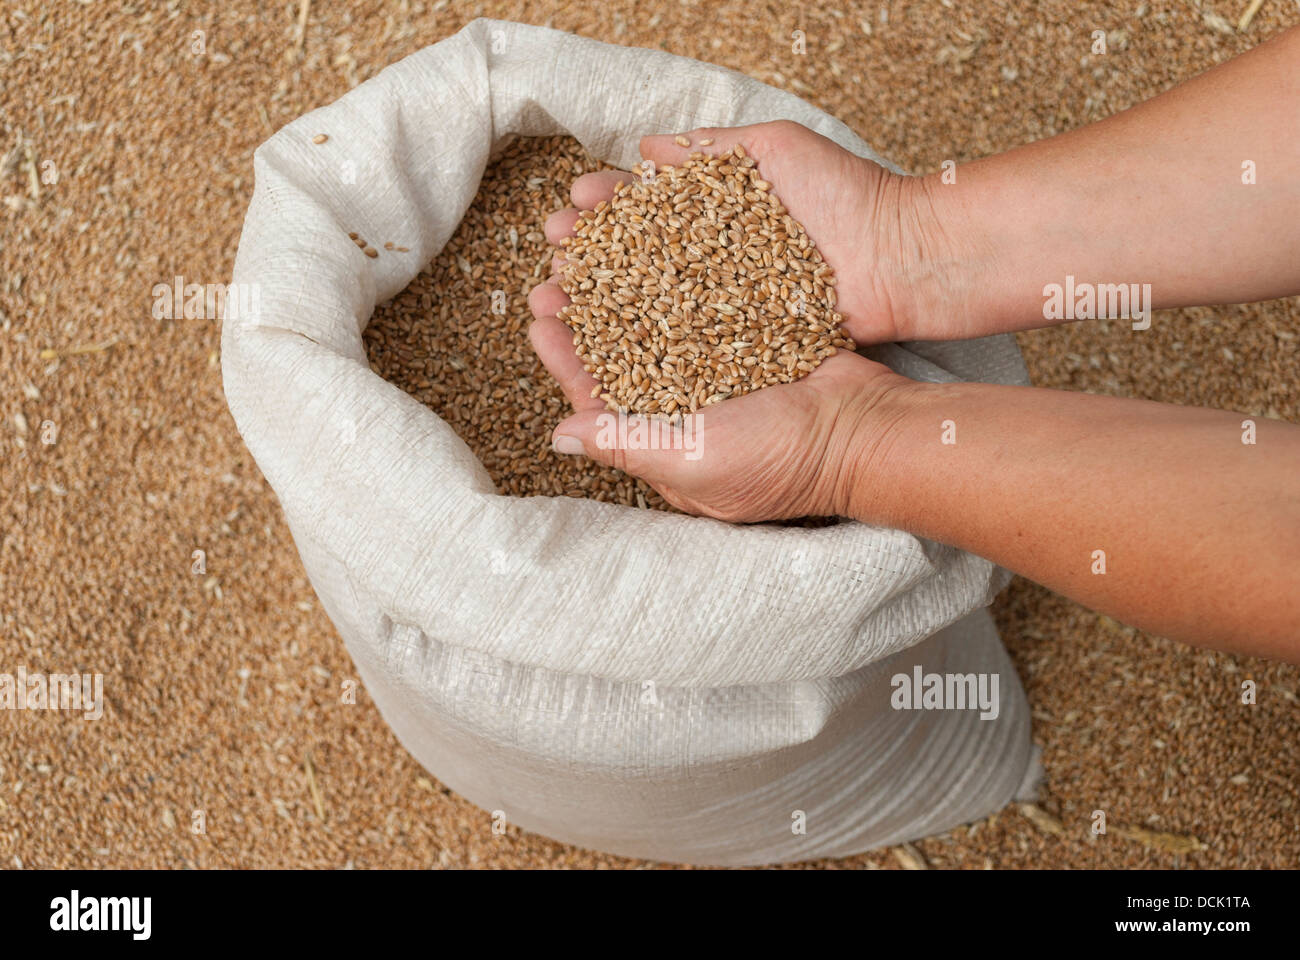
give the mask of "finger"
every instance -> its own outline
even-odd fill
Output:
[[[831,356],[827,357],[802,379],[817,377],[819,382],[830,376],[841,378],[851,377],[859,379],[889,370],[885,365],[846,348],[837,348]]]
[[[626,171],[608,170],[585,174],[575,180],[571,189],[571,199],[575,206],[582,210],[593,210],[600,202],[611,199],[618,185],[636,179],[632,173]]]
[[[574,208],[565,208],[550,214],[544,224],[544,234],[548,242],[557,246],[562,238],[573,235],[575,225],[581,212]]]
[[[535,318],[539,319],[555,317],[562,308],[570,303],[569,298],[554,281],[546,281],[534,287],[529,293],[527,299],[529,307]]]
[[[710,406],[675,423],[610,412],[601,405],[581,408],[554,428],[552,444],[558,454],[582,455],[650,482],[658,490],[678,488],[696,472],[704,456],[707,437],[747,432],[780,421],[792,396],[785,391],[812,390],[835,397],[846,389],[878,389],[878,374],[889,374],[886,367],[848,351],[839,351],[806,377],[787,385],[760,390]]]
[[[552,448],[557,453],[565,455],[583,455],[605,465],[632,472],[634,466],[629,463],[626,450],[620,450],[617,445],[601,441],[602,435],[609,433],[607,429],[602,432],[602,428],[618,415],[603,409],[588,408],[579,410],[556,426],[552,434]]]
[[[529,339],[539,358],[559,384],[565,396],[576,412],[604,410],[604,402],[590,394],[598,382],[585,370],[574,348],[572,331],[561,321],[552,316],[538,318],[529,328]]]
[[[652,162],[657,166],[679,165],[685,162],[692,153],[698,152],[713,156],[728,152],[738,144],[751,151],[759,125],[746,126],[725,128],[699,128],[680,135],[666,134],[644,136],[640,142],[640,151],[643,158]],[[688,140],[688,145],[684,146],[677,142],[678,135]]]
[[[596,461],[649,481],[656,489],[672,486],[674,478],[679,479],[692,470],[703,455],[703,420],[706,414],[689,415],[674,423],[665,420],[609,411],[602,407],[580,410],[560,423],[553,432],[552,445],[557,454],[584,455]]]

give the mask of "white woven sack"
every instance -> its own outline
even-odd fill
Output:
[[[369,370],[360,336],[375,306],[403,289],[445,244],[471,201],[488,160],[511,135],[572,134],[597,157],[628,168],[642,134],[790,118],[862,155],[883,163],[850,129],[797,98],[725,69],[655,51],[616,47],[542,28],[481,19],[277,132],[255,152],[255,184],[232,279],[259,292],[260,309],[226,317],[223,333],[224,388],[239,430],[280,500],[314,588],[350,650],[367,689],[407,749],[441,781],[510,823],[574,844],[660,860],[734,865],[845,854],[946,829],[998,809],[1032,777],[1027,701],[984,607],[1007,578],[986,560],[899,532],[848,522],[821,529],[742,526],[574,499],[501,497],[470,450],[434,412]],[[1020,355],[1009,337],[884,347],[876,355],[913,378],[1025,382]],[[890,708],[890,677],[920,663],[926,671],[999,674],[999,718],[981,721],[976,711],[901,711]],[[346,234],[411,248],[364,258]]]

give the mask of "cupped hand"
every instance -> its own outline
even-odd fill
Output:
[[[596,382],[575,353],[572,331],[555,316],[569,301],[554,278],[532,290],[528,299],[536,320],[529,330],[533,346],[576,410],[554,430],[553,444],[558,453],[585,455],[647,480],[669,503],[685,511],[735,522],[753,522],[802,516],[853,515],[854,487],[879,451],[894,421],[902,416],[912,382],[855,353],[839,350],[804,378],[711,405],[672,427],[656,420],[652,431],[635,418],[613,414],[592,393]],[[884,237],[898,224],[899,178],[795,123],[780,121],[747,127],[691,131],[689,148],[677,144],[675,135],[650,136],[641,141],[642,157],[659,167],[684,162],[691,152],[724,153],[741,144],[792,216],[802,224],[836,274],[838,303],[847,333],[861,343],[895,338],[894,305],[880,266],[900,260]],[[553,244],[572,234],[580,212],[611,198],[617,185],[634,177],[630,172],[607,171],[580,176],[570,192],[575,206],[551,215],[544,230]],[[562,269],[563,255],[556,254],[552,270]]]
[[[584,455],[647,480],[669,503],[685,511],[735,522],[751,522],[804,516],[851,515],[854,483],[875,455],[911,382],[860,355],[840,350],[803,379],[714,404],[672,426],[611,413],[591,393],[597,382],[584,368],[574,349],[572,331],[555,316],[569,301],[554,278],[532,290],[528,299],[536,320],[529,330],[533,346],[576,410],[554,430],[553,444],[558,453]],[[890,297],[876,272],[860,265],[873,263],[879,250],[874,223],[884,221],[893,175],[795,123],[780,121],[748,127],[698,130],[687,135],[693,146],[681,147],[672,134],[642,138],[641,155],[657,167],[684,162],[691,152],[724,153],[740,143],[793,217],[803,225],[837,275],[838,306],[848,333],[862,343],[894,336]],[[545,226],[547,238],[557,244],[572,233],[580,211],[611,198],[617,185],[634,175],[620,171],[607,171],[579,177],[570,191],[575,207],[552,214]],[[557,253],[552,268],[562,269],[562,256]]]
[[[586,371],[574,350],[571,330],[554,315],[568,300],[555,286],[541,285],[530,295],[530,305],[538,318],[528,330],[533,346],[576,411],[553,430],[553,445],[558,453],[583,455],[647,480],[670,504],[686,512],[734,522],[752,522],[807,516],[851,516],[855,481],[868,466],[893,418],[893,399],[910,381],[859,355],[842,350],[822,362],[810,375],[792,383],[772,386],[714,404],[673,424],[609,412],[601,400],[590,396],[597,381]]]
[[[912,314],[917,269],[926,270],[913,256],[928,246],[921,238],[925,226],[916,220],[915,179],[894,174],[792,121],[776,121],[743,127],[698,129],[685,134],[692,146],[682,147],[672,134],[643,137],[640,144],[641,156],[657,168],[684,163],[692,152],[720,155],[740,144],[757,161],[759,170],[794,219],[800,222],[836,275],[837,310],[844,316],[844,330],[861,345],[905,338],[904,316]],[[581,176],[570,191],[575,207],[554,213],[546,223],[546,236],[554,243],[571,234],[580,209],[593,209],[599,201],[611,198],[616,183],[633,179],[633,173],[606,171]]]

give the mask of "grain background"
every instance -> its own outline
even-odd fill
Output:
[[[354,707],[338,702],[351,663],[311,592],[272,493],[241,443],[221,397],[217,321],[153,319],[151,287],[178,274],[194,282],[227,282],[251,187],[251,151],[278,127],[481,15],[545,24],[605,40],[664,49],[742,70],[826,108],[907,169],[924,172],[1068,129],[1136,103],[1300,21],[1296,3],[1268,0],[1244,33],[1233,27],[1248,2],[892,2],[803,4],[608,0],[602,3],[313,2],[300,35],[298,2],[59,4],[10,0],[0,14],[0,217],[0,670],[103,672],[109,705],[99,722],[61,713],[0,712],[0,864],[6,867],[266,867],[645,866],[511,831],[494,836],[488,815],[438,785],[402,751],[362,691]],[[1300,861],[1300,669],[1190,649],[1125,627],[1019,580],[996,603],[997,620],[1029,692],[1048,775],[1040,810],[1008,809],[984,822],[902,848],[814,866],[1090,867],[1296,866]],[[1300,421],[1299,300],[1159,313],[1144,335],[1098,320],[1020,337],[1036,384],[1205,405]],[[1087,831],[1092,810],[1106,810],[1111,832],[1095,839]],[[1258,704],[1241,706],[1237,690],[1246,677],[1258,683]],[[1091,32],[1107,30],[1110,53],[1090,56]],[[207,550],[207,574],[191,574],[192,550]],[[807,54],[792,54],[792,31],[805,31]],[[56,444],[39,442],[45,420],[58,427]],[[189,831],[195,809],[206,816],[206,834]],[[193,30],[204,31],[204,53],[193,53]]]

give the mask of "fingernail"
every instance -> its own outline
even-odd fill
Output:
[[[565,435],[554,436],[552,445],[554,452],[563,455],[581,455],[585,454],[585,449],[580,439],[576,437]]]

